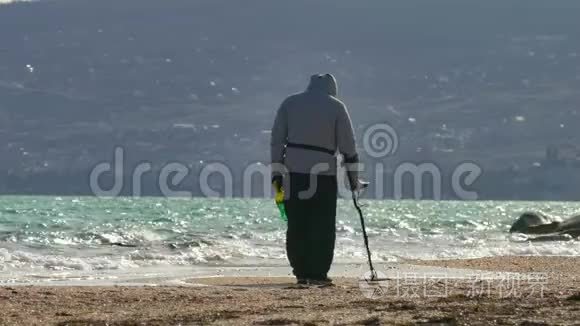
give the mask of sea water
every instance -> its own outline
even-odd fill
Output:
[[[83,279],[88,280],[115,278],[130,274],[135,278],[175,273],[192,274],[234,267],[244,269],[286,266],[285,245],[286,223],[279,218],[279,213],[273,199],[210,199],[204,198],[182,199],[145,198],[44,197],[0,196],[0,283],[15,283],[33,280]],[[564,217],[580,212],[580,203],[559,202],[439,201],[426,201],[362,200],[373,258],[378,262],[395,262],[407,259],[446,259],[509,255],[580,255],[580,241],[530,242],[508,234],[511,223],[524,211],[537,210],[553,215]],[[350,201],[338,200],[335,264],[364,263],[366,259],[359,218]]]

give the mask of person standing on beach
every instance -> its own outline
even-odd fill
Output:
[[[333,261],[336,233],[337,175],[337,154],[341,154],[346,165],[351,190],[355,191],[365,184],[358,179],[357,171],[351,166],[358,163],[353,127],[346,107],[337,97],[337,80],[330,74],[312,76],[306,91],[287,97],[278,109],[271,135],[272,183],[278,189],[283,188],[285,192],[285,207],[288,220],[286,247],[288,259],[299,284],[316,284],[323,285],[332,283],[327,275]]]

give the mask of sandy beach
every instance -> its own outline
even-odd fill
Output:
[[[464,278],[446,278],[442,276],[405,274],[382,282],[377,292],[361,291],[360,284],[367,290],[366,283],[353,278],[341,277],[335,278],[336,286],[323,288],[300,288],[294,285],[294,279],[287,277],[214,277],[188,279],[189,286],[28,286],[0,287],[0,325],[179,325],[217,324],[236,325],[245,324],[264,325],[446,325],[577,325],[580,320],[580,259],[575,257],[500,257],[468,260],[438,261],[417,261],[413,264],[454,268],[474,269],[474,274]],[[505,271],[509,273],[486,280],[485,271]]]

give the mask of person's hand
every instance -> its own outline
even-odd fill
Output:
[[[354,184],[351,184],[351,191],[353,191],[353,192],[362,190],[368,187],[369,186],[369,182],[359,179],[357,179],[355,183],[354,181]]]
[[[281,187],[282,189],[283,181],[283,177],[279,175],[277,175],[272,178],[272,183],[274,186],[276,190],[276,191],[280,191]]]
[[[359,179],[358,171],[354,170],[347,170],[347,175],[350,187],[351,192],[357,192],[365,188],[369,185],[369,183],[363,180]]]

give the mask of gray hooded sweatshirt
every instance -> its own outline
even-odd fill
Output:
[[[336,175],[337,167],[337,153],[344,155],[344,162],[348,164],[358,163],[353,127],[346,106],[336,98],[337,92],[337,84],[335,78],[329,74],[312,76],[307,91],[287,97],[278,109],[271,135],[271,161],[273,165],[273,176],[277,175],[276,163],[284,165],[288,172],[295,173],[304,173],[328,175]],[[351,175],[355,179],[357,175]]]

